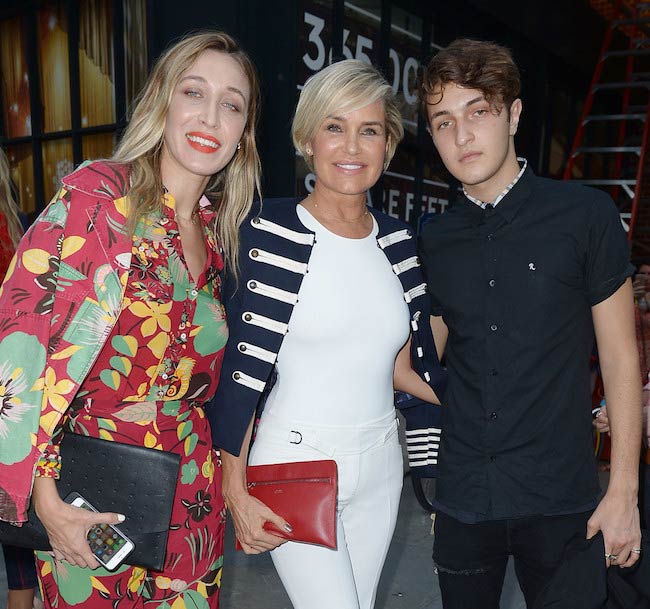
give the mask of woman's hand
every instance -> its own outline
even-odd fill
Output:
[[[285,539],[265,530],[264,526],[266,522],[270,522],[279,530],[292,531],[290,524],[276,514],[263,503],[248,493],[246,477],[246,464],[254,420],[252,416],[245,433],[239,455],[234,455],[223,449],[220,451],[222,466],[222,491],[225,503],[231,514],[237,538],[246,554],[257,554],[273,549],[286,542]]]
[[[266,522],[272,523],[277,529],[291,532],[291,526],[282,518],[276,514],[260,501],[247,492],[242,491],[233,496],[227,496],[224,492],[224,499],[232,517],[236,535],[245,553],[250,554],[257,554],[273,549],[286,542],[287,540],[265,530],[264,526]]]
[[[53,551],[53,555],[56,560],[63,560],[75,566],[94,569],[100,566],[89,546],[86,537],[89,530],[95,525],[104,523],[111,524],[117,524],[124,521],[124,516],[112,513],[105,513],[93,512],[80,508],[71,506],[60,499],[53,479],[36,477],[34,485],[33,499],[36,513],[46,529]]]
[[[609,420],[606,406],[602,406],[598,411],[593,419],[592,423],[598,432],[603,433],[609,433],[610,429]]]

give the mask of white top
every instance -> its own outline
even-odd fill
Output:
[[[278,357],[276,366],[278,377],[266,403],[266,411],[280,417],[318,425],[357,425],[371,422],[393,411],[393,374],[395,358],[408,339],[410,330],[408,306],[404,299],[402,285],[376,240],[378,226],[373,216],[373,228],[370,235],[361,239],[350,239],[334,234],[318,222],[302,205],[297,205],[297,213],[303,224],[317,234],[305,276]]]

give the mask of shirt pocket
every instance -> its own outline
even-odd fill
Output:
[[[517,330],[522,338],[529,337],[537,342],[552,333],[566,321],[572,318],[574,312],[584,306],[584,278],[576,256],[566,244],[558,243],[544,243],[537,247],[533,246],[523,250],[511,263],[510,284],[505,290],[512,295],[507,306],[509,318],[514,321]]]

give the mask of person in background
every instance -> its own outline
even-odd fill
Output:
[[[221,31],[205,31],[186,36],[167,49],[157,61],[138,100],[119,146],[110,160],[87,163],[63,179],[61,189],[23,238],[0,291],[0,384],[4,389],[0,423],[0,519],[24,523],[30,498],[48,534],[53,553],[37,552],[39,578],[46,608],[121,608],[218,607],[222,571],[225,510],[220,488],[221,472],[203,405],[215,393],[228,332],[221,299],[222,249],[231,272],[238,267],[238,225],[249,211],[260,178],[255,136],[259,89],[254,65],[231,37]],[[94,524],[122,522],[125,515],[89,512],[61,501],[54,481],[60,469],[59,446],[62,435],[73,433],[174,452],[180,456],[180,470],[173,505],[164,570],[157,572],[124,563],[111,573],[100,566],[87,543],[87,533]]]
[[[34,552],[27,549],[6,545],[2,547],[7,575],[8,592],[6,609],[39,609],[42,605],[41,601],[35,595],[35,590],[37,583]],[[23,226],[19,216],[18,207],[13,196],[9,164],[4,151],[0,148],[0,283],[3,281],[7,270],[23,232]]]
[[[451,210],[432,219],[422,230],[420,251],[432,299],[432,326],[437,348],[445,350],[449,384],[443,410],[439,476],[436,485],[436,517],[433,553],[445,609],[497,609],[509,555],[513,555],[516,574],[530,609],[560,564],[565,545],[577,534],[603,546],[603,566],[629,567],[638,561],[642,548],[637,505],[639,452],[641,441],[641,385],[635,335],[629,245],[613,201],[603,192],[580,185],[537,177],[526,159],[516,157],[515,137],[522,113],[519,71],[508,49],[491,42],[459,39],[437,53],[424,69],[420,102],[436,149],[448,171],[462,184],[463,194]],[[611,482],[601,498],[591,432],[590,357],[595,335],[612,424]]]
[[[314,191],[302,200],[267,200],[255,206],[241,228],[241,275],[225,277],[224,302],[231,325],[221,384],[208,412],[223,462],[223,493],[234,522],[236,534],[247,554],[272,550],[271,557],[295,609],[373,609],[379,579],[397,519],[403,472],[393,394],[394,387],[429,402],[437,402],[445,382],[427,321],[428,300],[411,227],[366,205],[367,192],[386,169],[403,134],[402,119],[389,84],[372,66],[352,59],[333,64],[309,79],[301,92],[292,127],[294,144],[316,176]],[[285,540],[264,530],[267,520],[290,532],[290,524],[247,493],[246,461],[253,465],[325,459],[336,459],[339,475],[336,550]],[[269,392],[249,458],[249,447],[255,415],[268,388]]]
[[[638,269],[634,277],[633,284],[635,302],[636,334],[642,377],[645,381],[642,394],[643,410],[643,445],[639,473],[639,508],[642,528],[646,529],[650,528],[650,264],[646,261],[637,261]],[[609,419],[606,403],[596,412],[592,423],[600,433],[610,433]]]

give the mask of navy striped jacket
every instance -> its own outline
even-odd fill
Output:
[[[227,273],[224,279],[222,294],[229,327],[229,336],[217,392],[207,409],[215,446],[235,455],[239,454],[245,432],[253,414],[261,405],[261,397],[267,394],[274,367],[284,336],[289,330],[292,311],[297,302],[302,279],[308,270],[315,234],[301,223],[296,211],[297,199],[268,199],[261,205],[256,202],[240,229],[240,255],[238,279]],[[402,284],[405,299],[409,307],[412,328],[411,357],[414,370],[431,385],[438,396],[442,397],[447,377],[438,360],[429,323],[429,298],[416,251],[416,241],[409,226],[374,209],[370,209],[378,224],[377,244],[382,249]],[[419,450],[419,467],[433,466],[437,460],[438,438],[433,445],[411,429],[411,443]],[[409,415],[419,421],[416,426],[430,433],[433,413],[440,415],[430,404],[404,409],[408,424]]]

